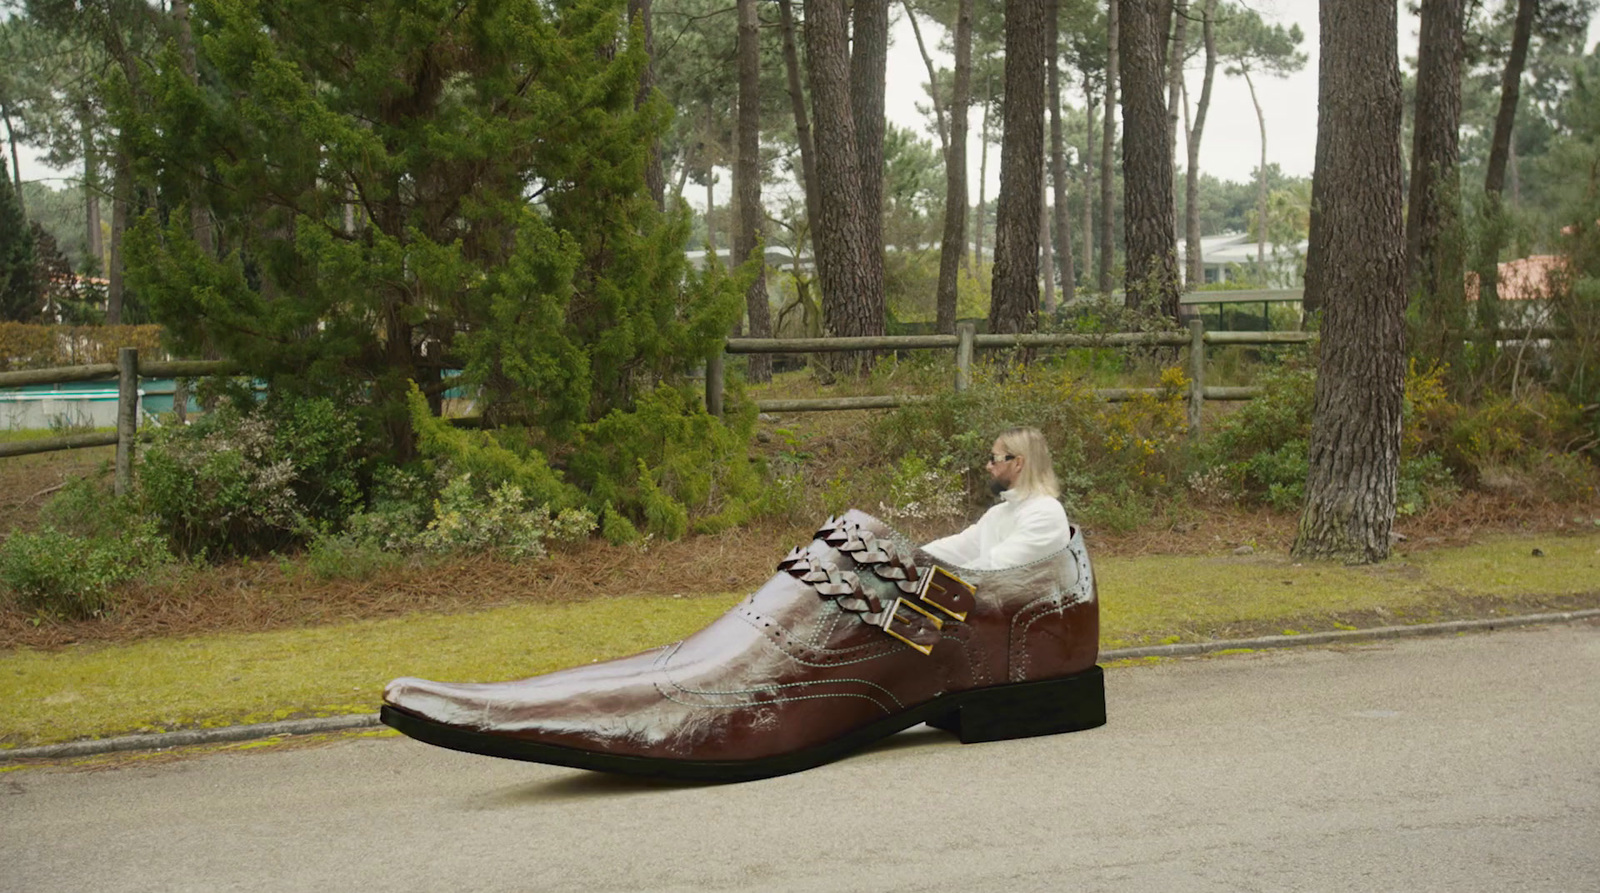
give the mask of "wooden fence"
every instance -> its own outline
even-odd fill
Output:
[[[723,408],[725,354],[810,353],[868,350],[955,349],[957,363],[953,387],[957,392],[968,389],[974,352],[979,349],[1054,348],[1123,348],[1139,346],[1188,347],[1188,373],[1192,382],[1189,397],[1189,422],[1197,430],[1204,400],[1246,400],[1258,395],[1260,388],[1208,386],[1204,384],[1205,345],[1304,344],[1316,336],[1301,332],[1205,332],[1200,320],[1192,320],[1188,332],[1032,335],[978,335],[971,323],[960,325],[958,334],[814,339],[730,339],[708,364],[706,378],[706,406],[711,413],[720,416]],[[138,390],[140,378],[196,377],[235,373],[238,367],[228,361],[140,361],[136,348],[121,348],[118,363],[0,372],[0,388],[45,384],[59,384],[115,378],[118,382],[117,431],[80,434],[0,443],[0,458],[72,449],[116,445],[115,480],[119,495],[131,486],[134,447],[138,437]],[[757,408],[764,412],[797,412],[893,408],[930,397],[924,395],[888,395],[838,398],[757,400]],[[1160,389],[1098,389],[1097,395],[1109,401],[1127,400],[1140,393],[1159,394]]]
[[[0,443],[0,458],[14,456],[79,448],[116,445],[115,470],[115,486],[118,496],[128,491],[132,483],[133,450],[138,434],[138,385],[140,377],[161,378],[195,377],[236,372],[236,365],[227,361],[174,361],[140,362],[136,348],[120,348],[117,363],[6,372],[0,372],[0,388],[45,384],[59,384],[113,378],[118,380],[118,406],[116,431],[83,434]]]
[[[952,388],[958,393],[969,388],[972,358],[976,349],[1076,348],[1122,348],[1138,346],[1187,347],[1190,388],[1188,399],[1188,419],[1191,430],[1199,431],[1201,410],[1205,400],[1235,401],[1252,399],[1260,394],[1261,388],[1210,386],[1204,384],[1205,345],[1271,345],[1308,343],[1318,337],[1312,332],[1206,332],[1200,319],[1190,320],[1188,332],[1082,334],[978,334],[970,323],[960,325],[956,335],[932,335],[791,339],[729,338],[724,353],[735,354],[809,353],[872,350],[956,349],[956,369]],[[858,397],[774,400],[756,400],[757,409],[764,412],[805,412],[892,408],[931,398],[925,395],[886,395]],[[706,379],[706,403],[709,413],[722,415],[724,384],[723,355],[719,352],[708,363]],[[1096,394],[1107,401],[1126,401],[1140,394],[1160,395],[1160,388],[1097,389]]]

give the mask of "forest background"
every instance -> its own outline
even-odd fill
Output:
[[[140,454],[137,492],[112,500],[95,474],[22,498],[0,553],[0,580],[31,624],[114,616],[128,588],[265,555],[296,556],[314,576],[370,575],[483,553],[524,561],[594,532],[620,550],[768,523],[799,528],[852,505],[872,506],[914,530],[946,527],[978,505],[983,478],[974,465],[996,429],[1023,422],[1047,429],[1071,514],[1096,532],[1189,529],[1208,513],[1239,505],[1299,516],[1295,554],[1375,562],[1390,554],[1395,520],[1494,497],[1498,512],[1586,522],[1595,512],[1600,422],[1600,203],[1593,174],[1600,154],[1600,60],[1584,51],[1593,2],[1423,3],[1415,55],[1401,45],[1396,6],[1370,3],[1370,19],[1323,18],[1315,177],[1286,176],[1271,159],[1267,108],[1256,104],[1260,157],[1250,184],[1220,181],[1197,164],[1211,92],[1232,79],[1256,88],[1309,66],[1304,33],[1227,2],[838,3],[570,2],[30,2],[8,4],[0,94],[12,171],[0,199],[7,364],[38,328],[150,323],[173,355],[233,359],[267,388],[259,400],[237,379],[196,382],[209,413],[192,425],[162,425]],[[1229,272],[1234,286],[1269,285],[1268,247],[1290,258],[1320,350],[1216,351],[1207,381],[1263,385],[1264,397],[1187,429],[1184,374],[1163,351],[989,355],[968,392],[948,392],[948,358],[846,353],[776,377],[758,358],[741,365],[726,414],[702,409],[696,377],[728,334],[881,335],[895,322],[981,317],[995,333],[1176,328],[1179,294],[1203,278],[1178,266],[1178,242],[1225,231],[1247,231],[1261,259]],[[757,418],[751,396],[821,391],[928,393],[930,402],[837,423]],[[917,26],[931,128],[893,127],[884,113],[891,18]],[[1532,255],[1558,258],[1516,311],[1497,296],[1498,263]],[[61,191],[22,177],[21,146],[82,175]],[[1100,403],[1092,388],[1135,383],[1162,390],[1125,404]],[[449,423],[456,392],[472,397],[474,428]],[[726,250],[736,264],[693,262],[702,246]]]

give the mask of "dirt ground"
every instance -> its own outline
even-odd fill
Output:
[[[224,631],[249,632],[392,616],[415,611],[457,611],[530,601],[570,602],[615,595],[661,595],[748,591],[762,583],[788,548],[809,540],[816,523],[782,524],[767,522],[724,532],[638,546],[614,547],[598,539],[557,550],[541,561],[511,562],[487,556],[413,563],[360,580],[323,580],[311,573],[302,560],[271,558],[232,562],[209,568],[178,566],[127,590],[113,616],[75,623],[46,619],[0,604],[0,648],[53,648],[75,643],[107,643]],[[1165,518],[1133,532],[1084,531],[1094,555],[1226,554],[1246,546],[1258,552],[1286,552],[1293,541],[1297,516],[1229,505],[1174,505]],[[1590,529],[1600,514],[1600,499],[1581,504],[1557,504],[1514,493],[1473,493],[1430,512],[1398,520],[1399,549],[1410,551],[1469,544],[1487,536],[1508,533],[1558,533],[1580,526]],[[0,531],[32,526],[44,501],[67,480],[105,468],[112,456],[109,448],[0,460]],[[963,519],[907,523],[903,531],[920,541],[953,532]],[[827,436],[809,442],[812,450],[829,450]],[[1366,625],[1382,625],[1382,618],[1348,618]],[[1536,598],[1529,608],[1560,607]]]

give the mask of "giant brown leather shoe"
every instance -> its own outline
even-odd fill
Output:
[[[461,751],[580,768],[657,777],[734,781],[785,774],[828,762],[922,721],[955,732],[965,743],[1075,731],[1105,724],[1104,690],[1098,655],[1098,607],[1092,571],[1080,532],[1073,529],[1068,548],[1032,564],[990,572],[944,566],[874,517],[853,511],[826,523],[809,546],[792,550],[766,585],[707,627],[682,641],[636,655],[518,681],[479,684],[397,678],[386,687],[381,721],[418,740]]]

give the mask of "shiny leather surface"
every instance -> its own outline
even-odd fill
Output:
[[[888,607],[906,590],[881,549],[847,551],[821,538],[815,539],[753,594],[704,629],[682,641],[625,658],[511,682],[472,684],[397,678],[384,690],[387,704],[434,723],[575,749],[668,759],[743,760],[768,757],[812,746],[952,691],[1071,675],[1094,666],[1098,652],[1098,607],[1091,567],[1078,530],[1067,549],[1025,567],[989,571],[946,569],[977,587],[973,607],[964,621],[944,616],[930,654],[922,653],[867,621],[872,613],[843,608],[849,585],[808,584],[795,574],[796,561],[854,573],[860,595]],[[925,574],[934,560],[877,519],[854,510],[841,518],[845,525],[871,537]]]

